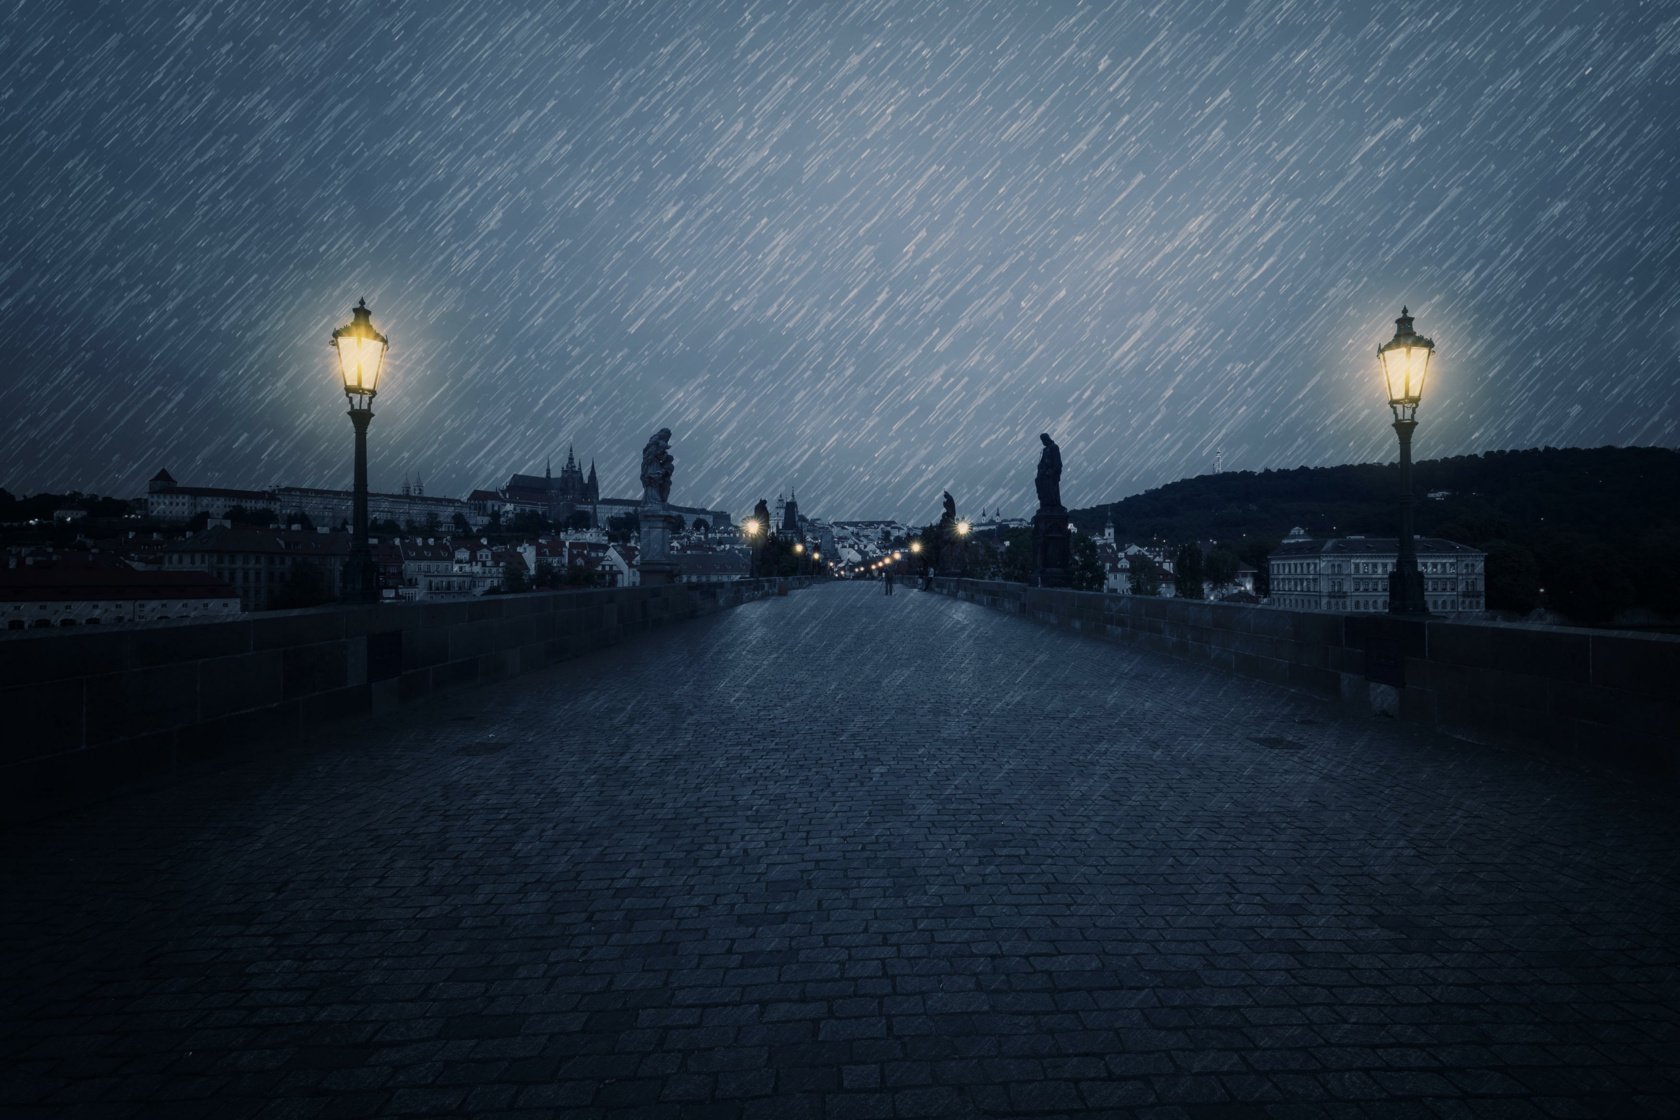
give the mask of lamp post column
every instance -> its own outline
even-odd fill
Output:
[[[1409,419],[1397,419],[1393,425],[1398,435],[1400,452],[1401,521],[1396,568],[1390,579],[1390,613],[1411,614],[1428,614],[1428,609],[1416,556],[1414,537],[1414,502],[1412,480],[1411,443],[1417,421]]]
[[[333,331],[331,344],[337,352],[348,410],[355,434],[352,510],[352,536],[349,555],[342,574],[341,598],[348,602],[378,602],[380,595],[377,571],[371,556],[368,538],[367,432],[372,417],[372,403],[377,394],[378,380],[389,340],[373,328],[370,313],[363,299],[353,311],[351,323]]]
[[[377,572],[373,563],[369,542],[367,463],[367,431],[373,415],[370,410],[352,408],[348,413],[355,431],[352,525],[351,549],[345,572],[345,599],[360,602],[375,601],[379,595]]]
[[[1409,310],[1403,306],[1393,338],[1378,348],[1400,452],[1401,522],[1395,567],[1389,577],[1389,613],[1400,615],[1427,616],[1429,612],[1422,576],[1418,568],[1414,539],[1414,508],[1411,471],[1411,444],[1416,425],[1415,415],[1421,401],[1425,379],[1434,350],[1434,341],[1415,332]]]

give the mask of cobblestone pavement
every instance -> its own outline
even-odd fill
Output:
[[[747,605],[544,673],[456,695],[324,738],[320,750],[283,752],[4,836],[3,1115],[278,1117],[411,1115],[828,1118],[983,1116],[1674,1116],[1680,1096],[1680,832],[1671,801],[1628,784],[1343,713],[1325,703],[908,589],[839,585]]]

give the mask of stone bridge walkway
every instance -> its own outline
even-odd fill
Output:
[[[3,836],[0,1113],[8,1117],[569,1116],[819,1118],[1010,1116],[1673,1116],[1680,1107],[1680,837],[1673,802],[1624,783],[1431,736],[1268,688],[912,590],[843,584],[749,605],[586,659],[325,736],[321,751],[280,753]]]

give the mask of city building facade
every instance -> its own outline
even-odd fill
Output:
[[[224,582],[202,572],[142,571],[114,563],[100,566],[79,565],[25,566],[0,570],[0,630],[9,631],[57,627],[156,622],[177,619],[215,619],[238,615],[242,607],[237,592]]]
[[[205,572],[233,587],[245,611],[258,611],[273,608],[282,588],[292,581],[300,563],[308,563],[314,569],[308,574],[322,596],[336,599],[340,593],[342,569],[349,556],[349,534],[274,529],[242,525],[213,527],[169,544],[163,551],[164,572]]]
[[[1311,538],[1298,527],[1269,555],[1270,595],[1267,604],[1291,609],[1348,613],[1386,612],[1388,608],[1388,576],[1398,561],[1398,539],[1355,536],[1325,539]],[[1444,616],[1478,615],[1485,611],[1485,552],[1440,538],[1420,537],[1415,539],[1418,566],[1424,578],[1426,603],[1431,613]]]

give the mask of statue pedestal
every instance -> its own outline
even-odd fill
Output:
[[[1034,568],[1038,587],[1068,587],[1071,582],[1071,540],[1069,531],[1067,509],[1060,507],[1049,509],[1041,507],[1035,514],[1033,520],[1033,538]]]
[[[638,563],[638,579],[642,586],[670,585],[679,582],[679,567],[671,558],[669,548],[674,519],[663,504],[644,504],[639,510],[640,549]]]
[[[961,578],[964,567],[965,538],[957,532],[957,519],[947,513],[942,515],[937,527],[940,549],[939,553],[940,563],[937,574],[942,577]]]

